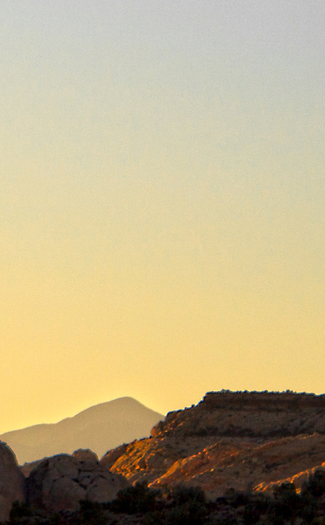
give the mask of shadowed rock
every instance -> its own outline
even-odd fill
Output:
[[[9,519],[9,515],[13,502],[17,500],[21,502],[25,501],[25,492],[24,488],[25,480],[17,464],[16,458],[12,450],[4,443],[0,441],[0,521],[5,521]]]
[[[110,501],[116,497],[118,491],[130,485],[123,476],[111,473],[109,469],[99,463],[96,455],[88,450],[78,450],[72,456],[64,454],[45,459],[31,472],[27,482],[28,500],[31,506],[44,509],[50,513],[66,510],[74,511],[78,509],[80,500],[87,499],[96,502],[105,502]]]

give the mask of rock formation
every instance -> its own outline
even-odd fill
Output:
[[[152,430],[151,437],[122,446],[109,452],[102,458],[101,463],[111,468],[113,472],[122,474],[133,483],[146,480],[153,487],[182,483],[201,486],[213,497],[222,495],[228,488],[233,487],[239,490],[253,489],[258,490],[271,490],[275,483],[286,480],[294,480],[300,485],[310,471],[325,464],[325,396],[316,396],[311,394],[239,392],[222,391],[215,393],[208,393],[200,403],[192,408],[169,413],[163,422],[158,423]]]
[[[0,521],[4,521],[9,519],[9,514],[13,503],[16,499],[21,502],[25,501],[24,478],[17,464],[16,458],[12,450],[4,443],[0,441]]]
[[[81,498],[104,503],[114,499],[118,491],[137,481],[145,481],[152,487],[173,486],[179,484],[202,487],[211,498],[223,495],[230,487],[239,490],[272,491],[275,485],[287,481],[294,482],[299,488],[310,473],[321,467],[325,468],[325,397],[306,394],[280,393],[221,392],[208,393],[199,404],[190,408],[169,413],[164,420],[153,427],[151,437],[133,441],[111,450],[99,461],[96,454],[88,450],[78,450],[73,455],[61,454],[21,468],[26,476],[27,498],[31,505],[51,513],[63,510],[77,511]],[[11,450],[2,443],[0,450],[2,519],[7,519],[12,501],[16,499],[24,501],[23,479]]]
[[[85,499],[98,502],[107,502],[115,498],[118,491],[130,485],[123,476],[111,473],[107,467],[99,463],[96,454],[88,450],[78,450],[72,455],[63,454],[45,459],[36,466],[27,479],[27,494],[29,503],[32,507],[41,508],[50,513],[66,510],[74,511],[78,509],[80,500]]]

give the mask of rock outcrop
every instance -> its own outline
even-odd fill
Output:
[[[204,398],[197,406],[184,410],[169,413],[164,420],[156,425],[152,431],[152,436],[156,437],[166,435],[187,437],[194,436],[201,436],[238,437],[242,438],[246,437],[267,439],[304,434],[311,434],[315,432],[325,434],[325,395],[318,396],[311,394],[279,393],[265,392],[234,392],[222,391],[214,393],[207,393]]]
[[[118,491],[130,485],[123,476],[111,473],[105,465],[99,463],[96,454],[88,450],[78,450],[72,455],[63,454],[44,459],[30,474],[27,480],[27,494],[29,503],[32,507],[41,508],[50,513],[66,510],[74,511],[78,509],[80,500],[85,499],[98,502],[105,502],[110,501],[116,497]]]
[[[152,487],[173,486],[181,483],[190,486],[199,486],[213,498],[223,495],[230,487],[239,490],[272,491],[275,485],[286,481],[293,482],[299,488],[307,477],[319,467],[325,468],[325,397],[306,394],[280,393],[233,392],[224,391],[217,393],[208,393],[199,404],[190,408],[169,413],[166,418],[152,429],[151,437],[138,440],[111,450],[99,461],[97,456],[89,450],[78,450],[73,455],[61,454],[21,468],[26,476],[27,498],[32,507],[41,508],[50,513],[66,510],[74,511],[78,509],[80,500],[85,499],[100,502],[107,502],[115,498],[119,490],[139,481],[145,481]],[[11,504],[15,499],[24,500],[23,479],[11,450],[4,444],[0,446],[1,488],[0,493],[4,520],[8,517]]]
[[[153,428],[150,438],[137,441],[110,451],[102,458],[101,463],[110,468],[113,472],[123,474],[130,482],[146,481],[153,487],[183,483],[190,485],[199,485],[212,496],[221,496],[230,486],[239,490],[253,489],[258,490],[271,490],[273,486],[281,481],[296,479],[298,486],[306,477],[308,472],[318,467],[325,466],[325,396],[316,396],[312,394],[239,392],[222,391],[215,393],[208,393],[199,404],[191,408],[169,413],[164,420]]]
[[[25,501],[25,490],[24,485],[25,481],[24,477],[19,468],[14,453],[6,444],[7,443],[0,442],[0,521],[5,521],[9,519],[9,515],[13,502],[17,500],[21,502]]]

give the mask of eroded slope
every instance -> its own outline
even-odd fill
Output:
[[[180,483],[199,485],[212,495],[222,495],[227,488],[266,490],[271,489],[274,483],[287,479],[295,479],[299,485],[310,470],[322,465],[325,461],[325,397],[306,394],[282,393],[243,393],[221,392],[208,393],[200,403],[192,408],[170,413],[153,428],[151,437],[111,450],[100,460],[114,472],[122,474],[132,482],[145,480],[153,486],[170,485]]]

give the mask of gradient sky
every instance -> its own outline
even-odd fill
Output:
[[[325,0],[37,0],[1,1],[0,27],[0,276],[1,317],[0,432],[43,422],[54,422],[95,404],[127,395],[162,413],[198,402],[208,390],[294,390],[320,393],[325,391],[325,236]]]

